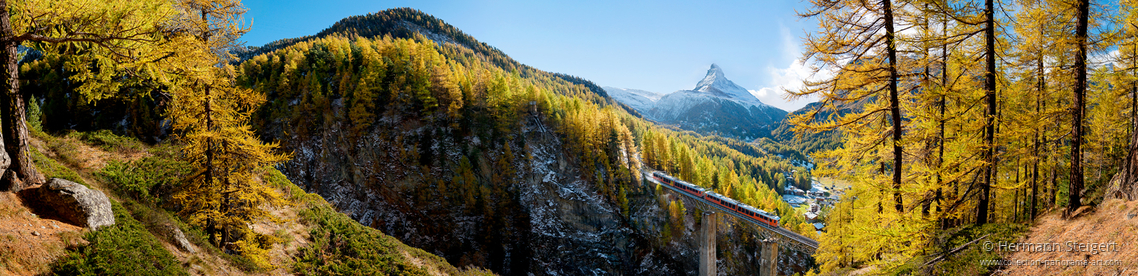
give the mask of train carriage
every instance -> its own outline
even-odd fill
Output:
[[[742,203],[736,201],[728,197],[720,195],[692,184],[677,180],[661,172],[653,172],[652,175],[657,181],[689,193],[695,197],[700,198],[724,208],[756,220],[773,227],[778,227],[778,223],[780,219],[778,216]]]
[[[705,194],[706,190],[698,186],[688,183],[682,181],[676,180],[669,176],[663,173],[659,172],[654,172],[652,176],[659,181],[668,185],[679,189],[693,195],[693,196],[702,198]]]

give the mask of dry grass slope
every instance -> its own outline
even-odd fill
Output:
[[[997,271],[996,275],[1138,275],[1138,201],[1108,200],[1096,207],[1082,207],[1074,219],[1063,219],[1058,212],[1052,212],[1041,217],[1021,242],[1026,243],[1059,243],[1059,250],[1043,252],[1032,252],[1024,250],[1013,252],[1004,258],[1009,261],[1028,261],[1028,265],[1008,265],[1003,270]],[[1107,247],[1108,252],[1069,251],[1068,242],[1089,244],[1094,243],[1117,243],[1112,247]],[[1065,263],[1029,263],[1036,260],[1053,261],[1076,261]]]
[[[0,275],[25,275],[46,273],[50,269],[49,264],[57,258],[65,254],[68,247],[87,243],[81,237],[84,229],[55,219],[43,218],[33,213],[23,205],[22,200],[13,193],[0,193]]]

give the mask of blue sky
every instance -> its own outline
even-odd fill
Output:
[[[815,21],[796,17],[795,10],[804,10],[808,4],[797,0],[779,1],[528,1],[362,1],[340,0],[311,1],[299,0],[246,0],[246,20],[252,20],[251,31],[243,37],[248,45],[261,45],[278,39],[297,37],[316,33],[343,18],[396,7],[412,7],[436,16],[481,41],[498,48],[520,62],[543,70],[579,76],[603,86],[640,89],[661,93],[693,88],[712,63],[719,64],[729,79],[750,90],[764,102],[786,110],[794,110],[806,104],[809,100],[788,103],[781,98],[780,86],[795,87],[806,74],[805,68],[796,64],[805,30],[815,30]]]

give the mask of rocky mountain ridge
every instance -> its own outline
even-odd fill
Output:
[[[786,116],[788,112],[763,103],[746,89],[727,79],[722,69],[717,64],[712,64],[704,78],[697,83],[694,89],[676,91],[656,98],[653,92],[608,87],[604,88],[611,97],[635,109],[649,118],[665,124],[672,124],[681,128],[698,132],[740,139],[747,141],[763,137],[770,137],[771,133]]]

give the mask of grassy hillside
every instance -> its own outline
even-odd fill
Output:
[[[1058,261],[1068,260],[1087,261],[1087,266],[1076,263],[1053,263],[1045,266],[1029,265],[1009,265],[1000,269],[996,274],[1003,273],[1007,275],[1123,275],[1132,274],[1138,271],[1138,247],[1134,243],[1138,238],[1138,202],[1113,199],[1102,202],[1099,206],[1084,207],[1071,219],[1066,219],[1061,216],[1061,212],[1050,212],[1038,218],[1036,222],[1018,242],[1029,243],[1061,243],[1061,250],[1044,252],[1017,251],[1004,254],[1002,260],[1011,261],[1053,260]],[[1099,243],[1108,245],[1098,252],[1088,251],[1068,251],[1067,242],[1072,242],[1084,244]]]
[[[117,224],[94,231],[70,225],[48,216],[37,215],[43,211],[32,201],[23,200],[26,195],[5,193],[0,205],[0,275],[48,274],[65,275],[241,275],[249,274],[354,275],[396,274],[401,275],[480,275],[492,274],[477,268],[458,269],[439,257],[406,245],[378,230],[361,225],[334,210],[318,195],[305,193],[272,168],[265,169],[260,179],[288,196],[288,203],[282,206],[263,206],[284,220],[258,222],[252,227],[265,237],[257,241],[271,245],[266,266],[258,265],[258,261],[222,252],[208,243],[202,230],[184,225],[167,199],[187,172],[184,164],[174,158],[178,154],[169,143],[151,146],[104,131],[90,133],[75,132],[58,136],[35,132],[33,141],[35,161],[46,176],[72,180],[104,192],[111,198]],[[171,225],[181,229],[196,252],[190,253],[176,246],[171,236]]]

